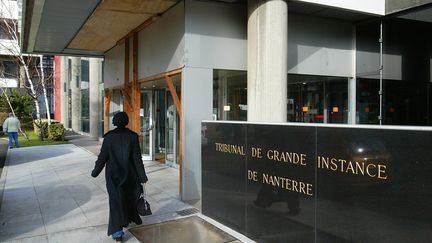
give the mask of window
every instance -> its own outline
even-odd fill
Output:
[[[288,116],[287,120],[291,122],[332,123],[348,123],[348,78],[306,75],[288,74],[288,99],[287,112]]]
[[[89,61],[87,60],[81,60],[81,80],[84,81],[89,81]]]
[[[18,78],[18,68],[16,63],[12,61],[2,61],[0,65],[0,69],[1,75],[2,76],[5,78]]]
[[[0,39],[7,40],[11,40],[15,39],[13,37],[14,34],[18,35],[17,22],[12,20],[7,20],[7,23],[6,23],[2,20],[0,23]],[[19,36],[16,37],[19,39]]]
[[[348,78],[320,76],[288,74],[288,81],[287,120],[293,122],[333,123],[348,123]],[[214,70],[213,87],[213,118],[216,120],[238,120],[243,121],[247,120],[247,72],[243,71]]]
[[[362,124],[409,125],[432,125],[432,99],[431,95],[432,89],[431,85],[432,79],[431,73],[432,59],[432,24],[413,12],[406,15],[386,19],[381,22],[377,21],[357,25],[357,47],[357,103],[358,121]],[[382,28],[382,52],[380,52],[380,24]],[[382,58],[382,71],[380,71],[380,58]],[[380,94],[380,86],[382,89]]]
[[[213,118],[216,120],[240,120],[244,121],[247,120],[247,72],[243,71],[218,70],[214,70],[213,79]]]

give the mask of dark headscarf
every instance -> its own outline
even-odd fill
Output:
[[[119,112],[115,114],[112,121],[113,125],[119,127],[125,127],[128,123],[129,121],[127,113],[123,112]]]

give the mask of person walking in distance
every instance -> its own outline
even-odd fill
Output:
[[[142,185],[148,181],[142,159],[138,136],[136,133],[126,128],[129,120],[126,112],[119,112],[113,116],[113,125],[118,127],[110,131],[104,135],[104,139],[101,150],[91,175],[93,177],[97,177],[106,165],[105,171],[106,183],[109,199],[109,213],[108,236],[112,235],[113,240],[121,242],[124,234],[123,227],[127,227],[132,222],[139,224],[143,223],[137,211],[136,204],[142,192]]]
[[[3,126],[3,131],[6,133],[8,133],[9,143],[9,148],[12,149],[13,147],[12,139],[13,141],[14,139],[15,147],[18,148],[19,148],[18,136],[18,132],[20,129],[20,121],[11,113],[10,112],[8,118],[4,121]]]

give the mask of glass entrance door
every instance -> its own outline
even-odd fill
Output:
[[[179,130],[180,119],[173,99],[171,93],[167,87],[164,78],[150,83],[145,83],[141,84],[141,107],[140,111],[141,125],[141,130],[140,143],[142,151],[143,159],[148,160],[152,160],[167,164],[174,167],[178,167],[180,162],[179,135],[180,128]],[[180,76],[172,76],[176,88],[176,92],[179,96],[181,92],[179,82]]]
[[[166,131],[166,163],[172,166],[178,165],[177,157],[178,151],[177,145],[178,145],[178,117],[177,113],[176,108],[171,95],[167,89],[166,94]]]
[[[153,160],[153,143],[154,145],[153,137],[154,125],[153,112],[152,91],[148,90],[142,90],[141,93],[140,121],[141,127],[141,134],[140,139],[142,154],[144,160]]]

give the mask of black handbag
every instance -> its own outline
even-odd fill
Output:
[[[143,186],[143,191],[140,196],[137,203],[137,211],[139,215],[143,216],[147,216],[152,214],[150,207],[150,205],[146,199],[145,196],[146,195],[145,188],[145,183]]]

